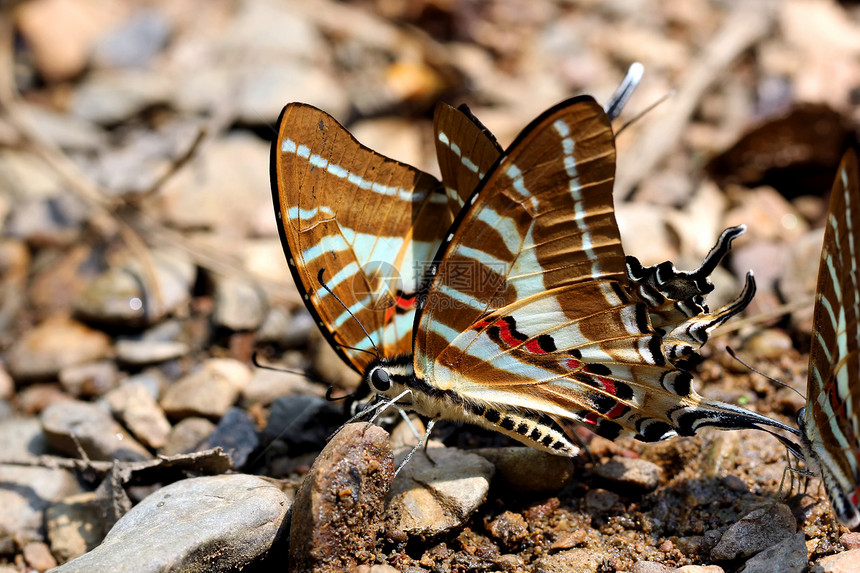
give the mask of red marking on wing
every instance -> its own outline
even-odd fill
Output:
[[[534,354],[543,354],[547,352],[542,348],[540,346],[538,339],[533,339],[524,345],[525,349]]]

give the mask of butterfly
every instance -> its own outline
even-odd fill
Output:
[[[860,526],[860,381],[860,283],[858,265],[860,259],[860,219],[856,218],[860,204],[860,178],[856,153],[849,150],[842,159],[832,190],[819,269],[810,354],[806,407],[798,413],[798,425],[801,431],[801,446],[807,467],[820,475],[835,515],[840,523],[851,529]]]
[[[588,95],[557,104],[533,121],[503,153],[488,132],[465,112],[443,107],[436,117],[436,138],[443,183],[413,168],[381,156],[360,145],[329,116],[302,104],[288,104],[279,121],[279,135],[272,147],[272,186],[281,237],[294,279],[327,339],[376,393],[432,419],[461,421],[496,430],[535,448],[566,456],[579,452],[561,423],[578,422],[611,439],[627,433],[647,442],[694,434],[700,427],[792,429],[776,421],[735,406],[705,399],[692,389],[692,376],[685,368],[712,329],[743,309],[752,298],[755,284],[750,275],[739,298],[710,315],[701,299],[709,290],[708,275],[742,229],[728,229],[700,269],[689,274],[676,271],[669,263],[646,268],[624,255],[611,201],[615,166],[614,136],[608,114]],[[452,139],[450,126],[459,121],[477,137]],[[422,270],[395,280],[396,271],[411,267]]]

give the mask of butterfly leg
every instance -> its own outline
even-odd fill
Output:
[[[425,432],[419,441],[408,453],[395,471],[394,476],[396,477],[401,470],[411,459],[418,449],[427,444],[429,436],[438,418],[431,418],[427,423]],[[428,459],[435,465],[435,461],[427,455]],[[425,449],[425,456],[426,454],[426,447]]]

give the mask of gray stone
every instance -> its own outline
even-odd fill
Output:
[[[628,458],[620,456],[615,456],[608,462],[595,468],[595,474],[613,485],[614,488],[631,487],[644,491],[654,490],[659,482],[660,472],[659,467],[652,463],[641,459]]]
[[[251,454],[256,450],[260,443],[260,437],[253,420],[247,412],[238,408],[232,408],[221,418],[216,427],[203,442],[198,449],[206,449],[221,447],[231,458],[235,467],[239,469],[243,467]]]
[[[451,530],[462,525],[475,510],[485,501],[495,469],[492,463],[480,456],[455,449],[439,448],[418,451],[400,472],[392,484],[386,518],[388,531],[395,536],[403,532],[410,536],[434,536]],[[400,464],[406,452],[402,452],[398,460]]]
[[[212,319],[215,325],[235,331],[255,330],[262,324],[266,314],[268,303],[265,294],[260,287],[253,282],[236,277],[226,277],[220,276],[216,278],[214,297],[215,303]]]
[[[748,560],[742,569],[743,573],[802,573],[807,570],[808,558],[808,553],[803,532],[799,532],[764,550]]]
[[[601,563],[601,558],[593,550],[576,548],[541,557],[535,564],[533,570],[536,573],[597,573],[599,567]]]
[[[526,447],[510,447],[506,448],[483,448],[470,450],[470,453],[478,454],[494,464],[496,470],[494,480],[516,491],[543,492],[554,492],[559,490],[572,480],[574,473],[573,459],[565,456],[557,456]],[[542,468],[538,473],[534,470],[538,467]]]
[[[620,498],[616,493],[597,488],[598,489],[592,489],[587,492],[584,498],[586,508],[595,512],[602,512],[611,509],[614,504],[618,502]]]
[[[16,379],[41,378],[56,377],[61,369],[68,366],[101,359],[107,355],[110,349],[110,339],[106,334],[92,329],[78,322],[61,317],[46,320],[26,333],[12,345],[6,356],[7,364],[10,374]]]
[[[157,321],[190,301],[192,285],[196,277],[196,268],[193,263],[184,253],[166,249],[156,249],[150,252],[149,261],[131,260],[121,266],[110,268],[88,285],[74,300],[75,311],[81,316],[93,321],[109,324],[144,325]]]
[[[103,528],[103,518],[96,492],[88,492],[66,498],[48,507],[45,513],[45,518],[51,550],[58,560],[63,563],[80,556],[96,547],[102,540],[107,532]]]
[[[101,396],[117,386],[119,375],[118,369],[113,359],[100,361],[69,365],[59,371],[59,381],[65,391],[76,397],[88,397]]]
[[[171,31],[171,24],[164,13],[154,10],[143,9],[136,12],[122,25],[112,30],[107,34],[101,37],[95,46],[92,56],[92,61],[95,66],[120,68],[129,67],[138,68],[146,66],[154,56],[160,52],[168,41]]]
[[[242,391],[242,405],[246,407],[256,404],[267,406],[280,397],[288,395],[299,395],[323,397],[325,393],[325,389],[322,385],[312,382],[304,375],[286,371],[276,371],[265,369],[255,369],[248,384]]]
[[[711,559],[718,561],[727,561],[747,558],[790,537],[795,533],[797,525],[796,520],[787,506],[783,504],[775,504],[768,507],[755,510],[748,514],[728,528],[710,554]]]
[[[135,437],[147,446],[154,449],[160,448],[164,446],[171,428],[170,424],[154,398],[144,385],[127,381],[107,394],[104,399],[113,413]]]
[[[190,417],[182,420],[175,425],[168,436],[167,441],[160,453],[163,455],[173,455],[202,450],[199,446],[214,430],[216,425],[207,419],[198,417]]]
[[[124,338],[116,341],[116,351],[117,359],[125,364],[137,366],[152,364],[182,357],[188,354],[190,350],[187,343],[178,341],[165,341],[142,339],[132,339]]]
[[[41,414],[41,420],[46,439],[51,448],[70,457],[80,458],[79,447],[93,460],[108,460],[131,461],[149,459],[153,456],[123,428],[117,423],[105,409],[91,403],[75,401],[66,401],[50,404]]]
[[[250,369],[243,363],[233,359],[223,358],[210,358],[205,361],[197,371],[179,380],[165,390],[160,402],[162,408],[169,417],[177,420],[191,416],[200,416],[218,420],[233,406],[241,391],[251,378]]]
[[[87,75],[85,80],[71,94],[71,114],[100,125],[109,125],[121,122],[147,108],[168,101],[172,87],[171,82],[165,75],[149,70],[126,69],[122,70],[96,71]]]
[[[49,505],[66,497],[82,491],[75,473],[66,470],[32,467],[0,465],[0,531],[24,540],[40,540],[44,538],[44,511]]]
[[[290,529],[290,570],[326,573],[348,570],[360,563],[372,560],[375,554],[375,539],[380,526],[380,519],[394,471],[394,465],[387,433],[377,426],[364,423],[348,424],[335,435],[318,457],[304,479],[295,498]]]
[[[145,573],[169,570],[182,571],[211,571],[215,572],[240,570],[268,551],[276,539],[290,505],[289,499],[277,486],[259,477],[241,474],[196,478],[179,481],[151,494],[120,519],[96,549],[59,567],[55,573],[104,571]]]

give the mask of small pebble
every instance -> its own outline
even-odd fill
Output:
[[[558,456],[526,447],[507,447],[505,448],[480,448],[469,451],[483,457],[494,464],[496,471],[494,480],[498,483],[517,491],[538,492],[556,492],[572,481],[574,474],[574,467],[572,458],[564,456]],[[541,467],[541,472],[534,471],[536,467]]]
[[[57,562],[46,543],[38,542],[30,542],[25,544],[22,550],[24,559],[28,566],[37,571],[42,572],[46,571],[57,566]]]
[[[126,381],[121,385],[107,394],[104,399],[113,413],[129,430],[139,440],[149,447],[155,449],[164,446],[171,428],[170,424],[158,404],[144,385]]]
[[[459,450],[446,448],[434,448],[418,451],[402,469],[392,484],[386,518],[388,531],[402,531],[409,535],[433,536],[447,532],[461,526],[469,516],[485,501],[495,469],[493,465],[481,456]],[[404,452],[397,461],[401,462]]]
[[[652,463],[641,459],[628,458],[620,456],[614,456],[610,461],[595,468],[595,474],[610,483],[616,488],[631,487],[644,491],[651,491],[658,485],[660,474],[659,467]]]
[[[101,396],[117,386],[119,375],[118,369],[115,362],[111,360],[104,360],[100,361],[66,366],[59,371],[59,381],[64,390],[74,397],[88,397]]]
[[[45,513],[45,519],[48,537],[52,554],[56,556],[60,563],[64,563],[81,555],[97,546],[102,540],[107,532],[102,529],[103,519],[98,498],[96,492],[88,492],[66,498],[48,507]]]
[[[265,319],[268,303],[265,294],[258,285],[251,281],[233,277],[217,277],[215,285],[215,304],[212,319],[217,326],[234,331],[253,330],[259,327]]]
[[[670,573],[670,568],[662,564],[654,562],[644,561],[638,561],[632,567],[630,573]]]
[[[73,365],[102,359],[110,352],[111,340],[106,334],[92,329],[79,322],[62,317],[48,319],[24,333],[22,337],[13,343],[6,355],[8,372],[16,379],[48,378],[57,376],[62,368]]]
[[[196,417],[190,417],[182,420],[175,425],[171,430],[169,434],[165,445],[160,452],[163,455],[173,455],[202,450],[199,446],[215,429],[216,425],[206,418]]]
[[[138,340],[125,338],[120,338],[116,344],[117,359],[122,363],[134,366],[139,366],[161,362],[186,356],[190,350],[187,343],[179,341]]]
[[[238,408],[231,408],[220,420],[215,428],[198,448],[204,450],[220,446],[231,458],[235,468],[242,468],[250,456],[260,445],[260,437],[254,422],[246,411]]]
[[[509,511],[505,511],[487,524],[486,529],[489,534],[505,546],[510,546],[525,539],[528,532],[528,525],[521,514]]]
[[[71,457],[80,458],[79,447],[93,460],[108,460],[131,461],[148,459],[152,457],[148,450],[127,433],[111,416],[105,409],[91,403],[75,401],[65,401],[52,404],[43,411],[40,417],[47,442],[54,450]]]
[[[178,420],[192,416],[200,416],[219,420],[235,403],[241,391],[251,379],[251,371],[246,365],[236,360],[225,358],[210,358],[205,361],[197,371],[177,381],[166,389],[160,401],[161,407],[170,418]]]
[[[609,510],[614,504],[618,502],[620,498],[618,494],[602,489],[592,489],[587,492],[584,499],[585,505],[588,510],[595,512],[600,512]]]
[[[743,569],[744,573],[772,573],[776,570],[780,573],[803,573],[807,570],[808,556],[804,533],[799,532],[760,552],[748,560]],[[778,563],[778,570],[774,565]]]
[[[755,510],[730,526],[715,547],[711,550],[710,557],[716,561],[726,561],[748,558],[792,536],[796,530],[797,526],[796,520],[786,505],[777,503],[771,506]]]
[[[534,570],[543,573],[597,573],[600,569],[601,561],[601,557],[592,551],[587,549],[575,548],[549,555],[545,555],[536,561]]]
[[[860,570],[860,548],[851,550],[821,558],[816,564],[815,573],[854,573]]]

